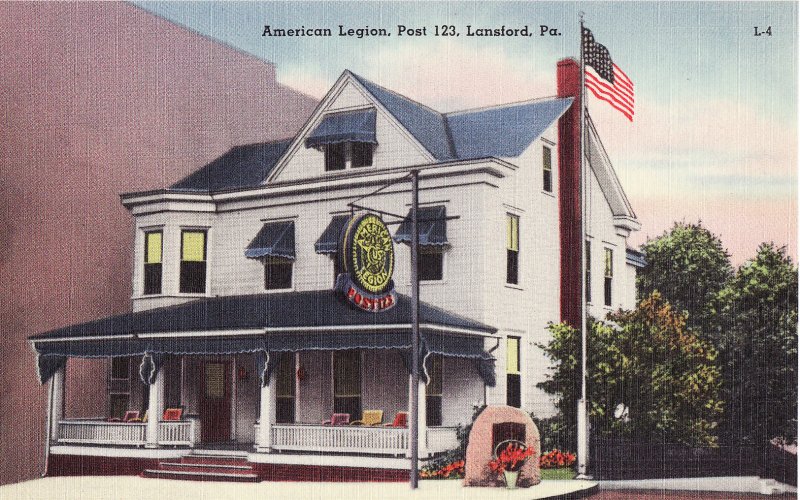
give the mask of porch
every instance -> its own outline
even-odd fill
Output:
[[[281,453],[292,452],[349,454],[379,456],[406,456],[409,448],[409,429],[362,426],[328,426],[309,424],[274,424],[271,430],[271,450]],[[65,419],[58,422],[57,445],[102,446],[138,448],[145,447],[147,443],[147,423],[109,422],[92,419]],[[199,446],[199,422],[191,419],[179,422],[159,422],[157,446],[194,448]],[[447,451],[458,446],[456,427],[429,427],[423,440],[429,456]],[[228,452],[231,447],[221,444],[203,446],[204,450],[222,453]],[[260,436],[260,425],[255,424],[255,434]]]
[[[250,461],[273,464],[331,459],[324,467],[335,467],[338,462],[357,462],[368,468],[373,460],[387,460],[395,466],[409,457],[410,435],[407,420],[411,404],[410,325],[402,322],[408,312],[408,299],[399,295],[397,307],[384,314],[366,316],[340,302],[332,292],[306,292],[206,299],[168,308],[132,313],[55,331],[32,338],[42,383],[50,381],[49,447],[58,456],[104,456],[147,460],[188,454],[195,450],[246,450]],[[419,455],[423,460],[457,447],[457,425],[468,422],[474,406],[484,403],[486,386],[495,383],[491,351],[497,344],[489,327],[422,306],[421,379],[417,388]],[[97,380],[82,380],[78,387],[65,387],[67,363],[97,363]],[[357,425],[321,425],[338,413],[351,422],[381,412],[380,418]],[[83,399],[81,412],[65,412],[68,398]],[[124,418],[130,412],[142,420]]]

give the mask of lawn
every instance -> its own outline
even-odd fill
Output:
[[[541,469],[541,476],[542,480],[569,480],[574,478],[576,474],[573,469],[566,467],[562,468],[550,469]]]

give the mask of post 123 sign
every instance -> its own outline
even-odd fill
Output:
[[[343,272],[337,278],[336,289],[342,292],[347,300],[362,311],[379,312],[387,310],[394,306],[397,301],[392,278],[394,266],[394,249],[391,235],[387,227],[378,216],[370,213],[351,217],[344,229],[340,239],[338,256]]]

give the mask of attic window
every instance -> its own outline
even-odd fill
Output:
[[[307,148],[315,148],[323,151],[325,156],[325,171],[332,171],[342,170],[348,167],[358,168],[372,165],[374,148],[377,143],[375,134],[376,110],[373,108],[345,113],[333,113],[325,115],[316,127],[306,139],[305,144]]]

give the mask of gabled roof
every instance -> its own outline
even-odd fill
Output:
[[[479,110],[451,113],[446,116],[451,133],[457,157],[461,159],[480,158],[490,156],[517,157],[567,110],[572,102],[573,98],[553,98]]]
[[[350,78],[359,85],[404,128],[437,161],[469,160],[496,157],[517,157],[565,112],[572,103],[573,98],[551,98],[494,107],[443,114],[346,70],[339,81]],[[224,155],[172,186],[172,190],[212,192],[261,186],[296,139],[235,147]],[[326,110],[319,108],[310,120]]]
[[[349,73],[379,102],[439,161],[444,161],[457,159],[450,141],[446,119],[442,114],[395,92],[380,86],[354,73]]]
[[[291,138],[278,141],[245,145],[234,147],[223,155],[171,186],[171,190],[198,192],[215,192],[257,186],[264,180],[291,142]]]

